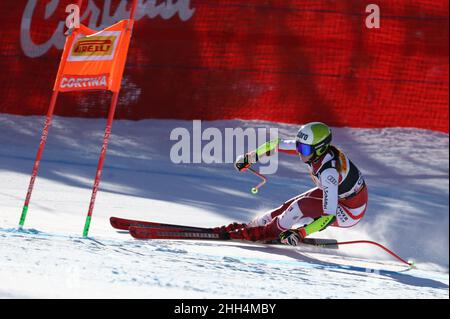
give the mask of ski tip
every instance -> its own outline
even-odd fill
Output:
[[[130,226],[128,230],[130,235],[135,239],[141,240],[146,239],[151,239],[153,238],[151,232],[147,231],[147,229],[137,226]]]
[[[129,223],[126,222],[126,220],[116,217],[112,216],[110,218],[110,223],[112,227],[118,230],[128,231]]]
[[[111,226],[113,226],[114,227],[116,219],[118,218],[111,216],[109,219]]]
[[[137,231],[137,227],[131,226],[129,228],[129,233],[133,238],[138,239],[142,239],[138,237]]]

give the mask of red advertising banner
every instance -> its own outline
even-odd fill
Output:
[[[368,28],[366,7],[374,1],[346,0],[339,1],[273,0],[139,0],[132,44],[125,69],[116,119],[166,118],[215,120],[220,119],[256,119],[298,124],[308,121],[318,120],[334,126],[367,127],[414,127],[448,132],[449,4],[447,0],[376,0],[380,10],[380,28]],[[26,115],[45,114],[65,40],[65,6],[76,1],[50,0],[0,1],[2,39],[0,46],[0,97],[0,112]],[[90,117],[105,117],[109,108],[110,92],[91,94],[72,92],[61,94],[55,114],[65,116]],[[101,30],[129,16],[127,0],[85,0],[81,10],[83,24],[94,30]],[[68,77],[64,85],[100,85],[104,79]]]

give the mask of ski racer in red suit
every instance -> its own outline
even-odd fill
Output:
[[[269,156],[277,151],[293,154],[298,154],[303,162],[307,164],[311,176],[316,187],[287,201],[279,207],[263,215],[256,218],[248,224],[232,224],[225,228],[233,239],[241,239],[253,241],[269,241],[279,238],[283,244],[296,245],[309,235],[315,232],[324,230],[327,226],[342,227],[351,227],[357,224],[364,215],[367,208],[368,196],[367,187],[360,171],[348,158],[343,152],[331,144],[332,134],[328,126],[319,122],[314,122],[303,125],[299,130],[295,140],[287,140],[277,139],[264,144],[254,151],[238,157],[235,166],[240,171],[245,171],[262,156]],[[299,229],[291,229],[294,224],[304,224]]]

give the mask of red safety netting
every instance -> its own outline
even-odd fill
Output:
[[[157,118],[199,119],[257,119],[290,123],[320,120],[334,126],[369,127],[415,127],[448,132],[448,92],[449,24],[447,0],[420,0],[414,1],[380,0],[376,2],[381,10],[381,29],[365,28],[367,2],[361,1],[239,0],[141,1],[115,118],[128,119]],[[0,2],[0,12],[8,12],[1,20],[2,40],[0,44],[0,97],[0,112],[29,115],[46,113],[64,41],[65,6],[73,1],[17,0]],[[108,93],[62,93],[54,114],[67,116],[106,117],[110,99]],[[85,0],[82,11],[88,14],[83,21],[87,26],[100,28],[126,17],[126,1]]]

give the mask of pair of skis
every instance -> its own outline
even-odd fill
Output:
[[[112,227],[119,230],[129,231],[130,235],[137,239],[166,239],[189,240],[219,240],[223,241],[227,240],[231,240],[228,232],[222,231],[218,228],[207,228],[190,226],[169,224],[145,221],[126,219],[115,217],[111,217],[110,220]],[[337,249],[337,241],[332,239],[323,239],[305,238],[302,244],[310,245],[320,247],[332,248]],[[269,244],[280,244],[279,240],[273,240],[275,241],[266,242]]]
[[[229,233],[218,228],[207,228],[179,225],[142,221],[111,217],[110,222],[115,229],[128,231],[135,239],[161,239],[194,240],[219,240],[217,241],[231,240]],[[407,261],[399,256],[389,249],[382,245],[376,242],[364,240],[351,241],[343,242],[339,242],[333,239],[304,238],[301,244],[323,248],[327,248],[338,249],[339,245],[360,244],[368,244],[376,246],[380,248],[401,262],[407,265],[410,269],[415,267],[413,261]],[[266,244],[281,244],[279,240],[266,242]]]

